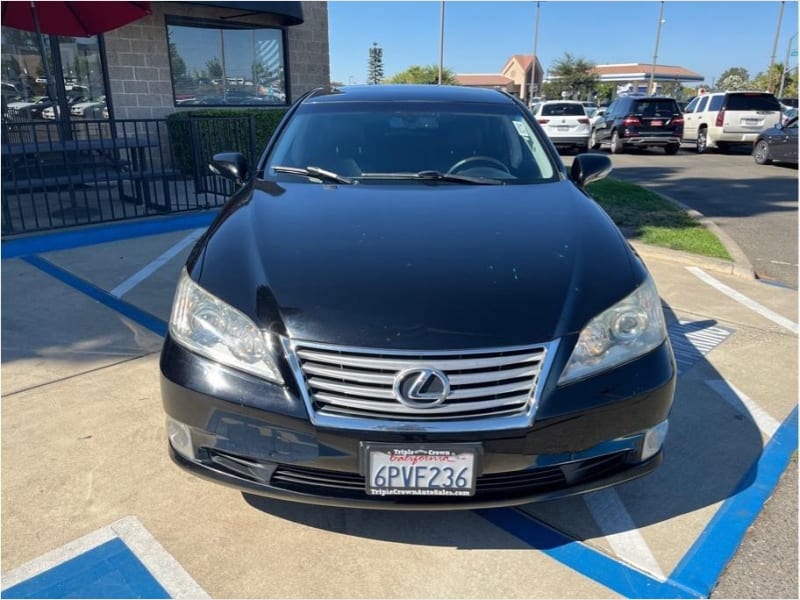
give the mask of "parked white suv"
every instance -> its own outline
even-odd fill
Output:
[[[780,122],[781,116],[780,104],[772,93],[754,91],[733,91],[711,93],[695,97],[684,110],[684,121],[683,140],[696,143],[697,152],[702,153],[713,147],[725,152],[730,144],[753,143],[760,132]]]
[[[539,103],[533,106],[531,111],[552,143],[559,149],[564,148],[575,148],[580,152],[588,151],[588,143],[590,132],[590,121],[585,108],[581,102],[564,100],[566,101],[547,101]]]

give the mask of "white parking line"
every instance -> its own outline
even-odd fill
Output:
[[[747,409],[751,418],[762,432],[770,440],[781,424],[750,398],[730,383],[723,380],[709,380],[704,383],[737,409],[742,405]]]
[[[798,324],[780,315],[715,279],[697,267],[686,267],[690,272],[709,285],[743,305],[764,317],[785,328],[798,335]]]
[[[612,549],[619,558],[657,578],[661,581],[667,580],[655,557],[630,516],[616,491],[612,487],[582,496],[600,530],[604,533]]]
[[[113,539],[120,538],[172,598],[209,598],[209,596],[182,567],[147,530],[136,517],[128,516],[43,555],[3,575],[1,588],[5,590],[51,569],[91,550]]]
[[[121,297],[142,281],[151,275],[188,246],[196,241],[202,234],[205,230],[205,227],[194,231],[188,236],[170,248],[153,261],[110,291],[110,294],[118,298]]]

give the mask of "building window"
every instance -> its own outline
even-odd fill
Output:
[[[276,28],[256,28],[224,24],[189,21],[169,16],[167,26],[168,44],[175,106],[205,105],[210,106],[255,106],[286,105],[287,101],[283,35],[283,30]]]
[[[86,119],[107,118],[106,103],[106,82],[104,77],[98,40],[96,36],[86,38],[72,37],[54,37],[43,35],[41,47],[45,48],[53,85],[48,89],[45,65],[36,34],[3,26],[2,31],[2,95],[3,117],[18,120],[53,120],[60,117],[56,89],[62,85],[71,117]],[[54,46],[58,55],[52,55]]]

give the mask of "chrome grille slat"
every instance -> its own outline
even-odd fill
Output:
[[[542,372],[549,345],[466,350],[418,351],[344,347],[306,342],[287,342],[284,346],[313,414],[320,418],[334,417],[373,421],[375,427],[381,420],[425,422],[464,420],[476,421],[516,416],[523,418],[533,406],[536,383]],[[419,407],[399,402],[393,389],[396,377],[405,369],[437,369],[449,379],[450,391],[443,403],[432,406]]]
[[[524,395],[477,402],[446,404],[432,408],[423,408],[419,409],[408,407],[402,404],[365,400],[321,392],[314,395],[317,400],[330,403],[339,406],[352,408],[367,411],[397,414],[436,415],[449,414],[500,408],[511,405],[524,405],[528,399],[528,394]]]
[[[455,370],[474,370],[530,362],[540,362],[543,353],[514,355],[486,358],[469,358],[449,359],[437,357],[414,359],[386,358],[374,358],[341,354],[323,353],[318,351],[300,350],[296,353],[300,359],[344,366],[380,370],[387,370],[398,371],[413,368],[434,368],[445,372]]]

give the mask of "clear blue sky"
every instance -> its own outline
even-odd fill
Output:
[[[745,67],[752,77],[769,66],[781,5],[778,1],[720,2],[666,0],[658,52],[658,64],[681,66],[703,75],[709,84],[729,67]],[[346,1],[332,0],[328,2],[331,80],[347,83],[366,83],[368,50],[375,41],[383,48],[384,71],[387,78],[413,64],[439,64],[440,2]],[[638,62],[652,64],[660,6],[658,1],[583,2],[551,0],[541,2],[537,53],[545,71],[566,52],[599,64]],[[536,7],[535,1],[446,1],[445,9],[444,64],[457,73],[498,73],[511,54],[529,54],[533,52]],[[790,0],[785,3],[775,62],[783,63],[790,37],[798,32],[798,2]],[[797,57],[792,57],[789,65],[797,65]],[[791,47],[797,48],[797,37]]]

